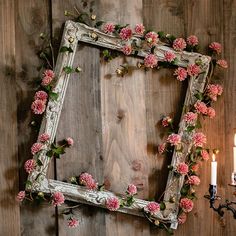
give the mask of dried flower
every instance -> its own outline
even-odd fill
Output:
[[[53,206],[61,206],[63,204],[65,200],[64,195],[60,192],[54,192],[52,196],[52,202]]]
[[[36,161],[34,159],[30,159],[26,161],[24,165],[24,168],[27,173],[30,173],[34,171],[36,167]]]
[[[21,191],[17,194],[16,199],[17,201],[22,202],[25,198],[25,194],[26,196],[25,191]]]
[[[151,54],[147,55],[144,59],[144,66],[148,68],[152,68],[156,66],[157,66],[158,61],[156,56],[154,54]]]
[[[43,114],[43,112],[44,112],[46,108],[45,101],[41,100],[36,100],[32,103],[31,108],[32,112],[35,114]]]
[[[196,147],[202,147],[206,142],[206,137],[202,132],[198,132],[194,134],[193,135],[192,139],[193,141],[193,145]]]
[[[198,163],[193,165],[192,164],[191,169],[192,171],[197,172],[199,169],[199,164]]]
[[[191,211],[192,211],[194,205],[192,200],[191,200],[187,198],[182,198],[180,201],[180,206],[185,213],[187,213]]]
[[[114,196],[115,197],[111,197],[107,198],[105,204],[108,210],[109,209],[111,211],[117,211],[119,209],[120,205],[119,199],[118,198]]]
[[[174,75],[177,76],[177,80],[182,81],[184,81],[187,77],[187,70],[181,67],[179,67],[174,71]]]
[[[184,39],[182,38],[179,38],[175,39],[172,46],[173,46],[174,50],[179,51],[181,51],[185,49],[186,47],[186,43]]]
[[[144,211],[145,211],[151,214],[155,214],[160,211],[160,205],[156,202],[150,202],[144,207]]]

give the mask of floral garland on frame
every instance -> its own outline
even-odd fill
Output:
[[[193,208],[194,204],[192,200],[196,198],[194,188],[200,184],[200,179],[198,175],[199,162],[205,160],[209,159],[210,150],[203,147],[206,143],[206,136],[201,132],[195,132],[196,128],[201,128],[200,117],[204,117],[215,118],[215,109],[210,106],[223,93],[223,87],[219,84],[211,82],[215,68],[217,67],[225,69],[229,67],[224,59],[215,59],[221,54],[222,48],[219,43],[214,42],[209,45],[209,52],[212,57],[211,68],[208,78],[209,83],[205,88],[204,92],[195,94],[197,100],[192,106],[187,108],[182,120],[187,124],[187,132],[192,133],[193,146],[185,162],[179,163],[175,166],[170,166],[169,169],[173,171],[176,176],[185,176],[185,182],[181,190],[181,198],[179,204],[180,209],[178,217],[178,223],[182,224],[186,221],[187,215]],[[94,27],[99,28],[103,33],[119,36],[123,43],[122,51],[124,55],[138,54],[139,50],[145,49],[149,52],[142,62],[137,63],[137,68],[146,70],[150,69],[171,68],[175,70],[173,74],[178,81],[183,81],[192,76],[198,76],[201,72],[201,64],[199,63],[189,65],[186,69],[181,67],[176,66],[176,57],[174,53],[170,52],[165,53],[163,62],[158,62],[157,58],[154,53],[157,44],[162,44],[167,45],[179,52],[184,50],[194,52],[198,51],[198,47],[199,43],[198,38],[194,35],[189,36],[186,40],[182,38],[176,38],[171,35],[144,29],[146,28],[142,24],[138,24],[132,29],[129,25],[121,26],[110,22],[96,21],[96,16],[91,14],[91,19]],[[55,79],[55,75],[52,67],[47,66],[47,69],[43,72],[41,82],[41,89],[35,94],[33,102],[31,106],[32,112],[37,115],[42,115],[45,111],[48,98],[57,99],[58,95],[52,91]],[[177,134],[174,126],[172,117],[168,116],[164,116],[161,120],[161,125],[167,129],[167,134],[164,142],[158,146],[158,152],[162,154],[175,151],[181,152],[181,136]],[[25,172],[30,173],[42,164],[37,157],[41,151],[48,147],[49,134],[43,134],[39,136],[39,141],[32,145],[31,152],[36,158],[28,160],[24,163]],[[133,204],[137,189],[135,185],[129,184],[126,191],[126,197],[122,198],[113,197],[106,199],[106,207],[111,211],[115,211],[124,205],[129,206]],[[50,196],[46,196],[41,192],[34,195],[30,192],[20,191],[17,196],[18,201],[38,199],[50,201],[53,206],[59,206],[63,204],[65,199],[62,193],[56,192]],[[71,183],[84,186],[91,191],[96,190],[103,190],[103,185],[99,186],[91,175],[85,172],[80,174],[78,177],[74,176],[70,178]],[[163,228],[172,233],[168,226],[161,222],[152,220],[152,215],[161,210],[165,210],[165,203],[152,201],[143,210],[146,217],[159,228]],[[60,158],[60,155],[65,153],[65,148],[73,146],[73,138],[67,138],[59,145],[51,144],[47,155],[49,158],[53,157]],[[78,226],[78,219],[73,216],[72,206],[69,211],[63,213],[69,215],[68,222],[68,226],[73,228]],[[126,64],[116,70],[117,75],[123,76],[131,70],[134,66]],[[105,61],[109,61],[120,54],[105,49],[102,54]],[[82,70],[79,68],[64,68],[65,73],[79,72]],[[132,40],[132,36],[137,36],[143,41],[139,46]],[[77,19],[78,22],[86,23],[83,17],[87,14],[81,13]],[[68,51],[70,48],[60,48],[61,53]],[[91,36],[96,40],[96,34]],[[65,15],[71,15],[67,11]],[[213,151],[217,154],[217,149]]]

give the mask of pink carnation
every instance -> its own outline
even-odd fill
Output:
[[[46,108],[45,101],[41,100],[36,100],[32,103],[31,108],[33,113],[36,114],[42,114],[45,110]]]
[[[216,114],[215,109],[211,107],[208,107],[207,110],[207,114],[210,118],[214,118]]]
[[[223,93],[223,89],[221,85],[217,84],[216,85],[216,86],[218,90],[218,96],[219,96]]]
[[[54,78],[55,76],[54,72],[52,70],[48,69],[44,71],[43,76],[44,77],[48,76],[49,77]]]
[[[126,55],[130,55],[132,53],[132,49],[131,45],[125,45],[124,47],[123,45],[122,52]]]
[[[191,76],[197,76],[201,71],[200,67],[199,66],[195,64],[192,64],[187,67],[187,71],[190,77]]]
[[[39,141],[42,142],[46,142],[50,139],[50,135],[46,133],[44,133],[39,136]]]
[[[129,184],[127,189],[127,193],[132,196],[136,194],[137,194],[137,187],[133,184]]]
[[[199,169],[199,164],[198,163],[193,165],[192,164],[191,169],[192,171],[197,172]]]
[[[30,173],[34,171],[36,167],[36,161],[34,159],[30,159],[26,161],[24,165],[24,168],[27,173]]]
[[[218,60],[217,60],[216,64],[225,69],[227,69],[228,68],[228,64],[226,60],[222,59]]]
[[[173,52],[167,51],[165,52],[164,53],[164,60],[168,62],[173,62],[176,57],[176,56]]]
[[[149,68],[153,68],[153,67],[157,66],[158,61],[156,56],[152,54],[147,55],[144,59],[144,63],[145,67]]]
[[[69,136],[66,140],[66,141],[69,146],[73,146],[74,144],[74,140],[70,137]]]
[[[164,152],[166,148],[166,143],[161,143],[163,144],[158,145],[158,153],[160,154],[164,153]]]
[[[181,136],[178,134],[170,134],[167,139],[167,142],[171,144],[173,146],[174,145],[175,146],[181,143]]]
[[[54,77],[46,76],[44,77],[43,78],[41,84],[42,86],[46,86],[50,84],[52,82],[53,78]]]
[[[158,34],[152,31],[150,32],[149,32],[145,35],[145,39],[150,46],[151,46],[155,45],[158,41]]]
[[[188,37],[187,40],[187,44],[191,46],[197,46],[199,42],[197,37],[194,35],[192,35]]]
[[[193,145],[196,147],[202,147],[206,142],[206,137],[202,132],[198,132],[194,134],[192,138],[193,142]]]
[[[194,125],[196,123],[198,115],[197,114],[197,113],[192,112],[188,112],[184,115],[183,120],[189,125]]]
[[[144,35],[143,34],[145,30],[145,26],[144,28],[143,24],[136,24],[135,29],[134,29],[136,34],[140,35]]]
[[[200,101],[199,99],[194,105],[194,109],[195,108],[197,113],[201,113],[206,115],[207,113],[207,107],[205,103]]]
[[[155,214],[160,211],[160,205],[158,203],[154,202],[149,202],[144,208],[145,211],[151,214]]]
[[[31,148],[31,152],[33,156],[34,155],[43,149],[43,144],[41,143],[34,143]]]
[[[93,190],[97,189],[97,184],[93,178],[91,174],[90,176],[90,174],[85,172],[86,173],[82,173],[79,177],[79,180],[80,184],[86,186],[86,188],[90,189],[88,190]]]
[[[186,221],[187,217],[186,213],[182,212],[178,217],[178,219],[177,219],[179,224],[184,224]]]
[[[222,50],[222,47],[220,43],[216,42],[212,42],[209,46],[210,49],[214,51],[218,54],[220,54]]]
[[[67,222],[68,227],[71,228],[76,228],[78,226],[79,222],[77,219],[71,217],[70,219],[69,217],[69,220]]]
[[[200,178],[197,176],[193,175],[192,177],[191,175],[187,181],[188,184],[193,185],[199,185],[200,183]]]
[[[111,211],[115,211],[119,209],[120,205],[119,199],[116,197],[109,197],[108,199],[107,197],[105,204],[108,210],[109,209]]]
[[[209,154],[207,150],[203,149],[202,151],[201,149],[201,155],[203,159],[203,160],[207,161],[209,158]]]
[[[119,34],[120,38],[123,40],[127,40],[131,38],[132,36],[132,29],[128,27],[124,27],[126,28],[122,28]]]
[[[169,125],[172,121],[172,119],[168,116],[167,116],[163,118],[162,121],[162,126],[165,127],[169,126]]]
[[[214,101],[218,100],[217,99],[217,96],[221,95],[223,91],[223,89],[221,85],[217,84],[209,84],[207,87],[207,93],[210,98]]]
[[[181,51],[185,49],[186,47],[186,43],[184,39],[182,38],[178,38],[174,40],[173,45],[172,45],[175,50],[177,51]]]
[[[44,91],[40,90],[41,91],[36,92],[34,98],[36,100],[41,100],[45,102],[46,102],[47,98],[48,98],[48,94]]]
[[[102,28],[103,32],[108,33],[113,33],[115,30],[115,25],[112,23],[106,23],[105,25],[104,23],[103,30]]]
[[[194,205],[192,200],[191,200],[187,198],[182,198],[180,201],[180,206],[185,213],[187,213],[191,211],[192,211]]]
[[[176,167],[176,171],[180,174],[182,175],[186,175],[188,173],[189,169],[188,165],[187,164],[183,162],[184,163],[178,163]]]
[[[60,192],[55,192],[54,194],[53,192],[52,198],[52,202],[53,206],[60,206],[64,203],[65,199],[63,194]]]
[[[24,200],[26,193],[25,195],[25,191],[21,191],[17,194],[16,199],[17,201],[22,202]]]
[[[182,81],[184,81],[187,77],[187,70],[181,67],[179,67],[174,71],[174,75],[177,76],[177,80]]]

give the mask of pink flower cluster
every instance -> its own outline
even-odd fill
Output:
[[[128,27],[124,27],[126,28],[122,28],[120,31],[119,35],[122,40],[127,40],[131,38],[132,36],[132,29]]]
[[[190,35],[187,39],[187,44],[193,47],[198,45],[199,42],[197,37],[194,35]]]
[[[209,158],[209,154],[207,150],[203,149],[202,151],[201,149],[201,155],[203,159],[203,160],[207,161]]]
[[[191,169],[192,171],[197,172],[199,169],[199,164],[197,163],[193,165],[192,164]]]
[[[16,199],[17,201],[22,202],[25,198],[25,194],[26,196],[25,191],[21,191],[17,194]]]
[[[184,81],[187,77],[187,70],[181,67],[179,67],[174,71],[174,75],[177,76],[177,80],[182,81]]]
[[[178,216],[178,220],[177,218],[179,224],[184,224],[185,223],[187,218],[187,214],[183,212]]]
[[[130,55],[132,53],[132,49],[131,45],[127,45],[129,44],[125,45],[124,45],[122,49],[122,52],[126,55]]]
[[[135,29],[134,29],[136,34],[140,35],[144,35],[143,34],[145,30],[145,26],[144,28],[143,24],[136,24]]]
[[[108,199],[107,197],[105,204],[108,210],[109,209],[111,211],[115,211],[119,209],[120,205],[119,199],[116,197],[109,197]]]
[[[52,195],[52,202],[53,206],[60,206],[64,203],[65,199],[63,194],[60,192],[54,192]]]
[[[35,93],[34,100],[41,100],[45,102],[45,104],[48,98],[48,94],[44,91],[40,90],[41,91],[38,91]]]
[[[176,169],[177,173],[178,173],[182,175],[186,175],[188,173],[189,169],[188,165],[186,163],[182,162],[183,163],[178,163],[176,167]]]
[[[206,142],[206,137],[202,132],[198,132],[194,134],[192,138],[193,142],[193,145],[196,147],[202,147]]]
[[[158,61],[156,56],[154,54],[151,54],[147,55],[144,59],[144,66],[148,68],[152,68],[156,66],[157,66]]]
[[[74,144],[74,140],[70,137],[69,136],[66,140],[68,146],[73,146]]]
[[[222,50],[222,47],[220,43],[216,42],[212,42],[209,46],[210,49],[218,54],[220,54]]]
[[[218,60],[217,60],[216,64],[225,69],[227,69],[228,68],[228,64],[226,60],[222,59]]]
[[[30,173],[34,171],[36,167],[36,161],[34,159],[30,159],[26,161],[24,165],[24,168],[27,173]]]
[[[80,174],[79,179],[79,183],[84,186],[86,186],[86,188],[90,190],[93,190],[97,189],[97,184],[92,176],[92,175],[89,174],[85,172],[85,173]]]
[[[194,109],[195,108],[197,113],[200,113],[206,115],[207,113],[207,107],[205,103],[200,101],[199,99],[194,105]]]
[[[211,107],[208,107],[207,110],[207,114],[210,118],[214,118],[216,114],[215,110]]]
[[[191,211],[192,211],[194,205],[192,200],[191,200],[187,198],[182,198],[180,201],[180,206],[185,213],[187,213]]]
[[[189,125],[195,125],[195,124],[197,120],[197,116],[198,117],[197,113],[192,112],[188,112],[184,115],[183,120]]]
[[[200,184],[200,178],[198,176],[194,175],[192,177],[191,175],[187,181],[188,184],[192,185],[196,185],[196,186]]]
[[[156,202],[152,201],[154,202],[149,202],[144,208],[145,211],[151,214],[155,214],[159,212],[160,210],[160,205]]]
[[[171,134],[170,134],[167,139],[167,142],[171,144],[173,146],[174,145],[175,146],[181,143],[181,136],[178,134],[173,134],[175,133]]]
[[[199,66],[195,64],[190,64],[192,65],[188,65],[187,70],[187,71],[190,77],[191,76],[197,76],[201,71],[200,67]]]
[[[48,99],[48,95],[45,91],[39,90],[41,91],[36,92],[34,98],[35,99],[31,106],[31,108],[34,114],[41,114],[45,111],[46,107],[47,97]]]
[[[150,32],[149,32],[145,35],[145,39],[150,46],[156,45],[158,41],[158,34],[152,31]]]
[[[112,23],[106,23],[105,25],[104,23],[103,30],[102,28],[103,32],[108,33],[113,33],[115,30],[115,25]]]
[[[163,144],[158,145],[158,152],[159,154],[163,154],[165,152],[166,148],[166,143],[161,143]]]
[[[170,63],[174,61],[176,57],[176,56],[173,52],[167,51],[165,52],[164,53],[164,59],[166,62],[170,62]]]
[[[44,133],[39,136],[39,141],[43,143],[48,141],[50,139],[50,135],[46,133]]]
[[[43,74],[43,78],[41,84],[43,86],[45,86],[50,85],[55,76],[54,72],[52,70],[48,69],[46,70],[45,70]]]
[[[31,152],[33,156],[34,155],[41,151],[44,147],[45,146],[41,143],[34,143],[31,148]]]
[[[67,222],[68,227],[71,228],[76,228],[78,226],[79,222],[77,219],[70,217]]]
[[[184,39],[182,38],[178,38],[176,39],[175,39],[172,46],[173,46],[174,50],[179,51],[183,51],[186,47],[186,43]]]
[[[217,100],[217,96],[220,96],[222,94],[223,90],[222,86],[218,84],[209,84],[207,87],[207,95],[214,101],[216,101]]]
[[[136,194],[137,194],[137,187],[133,184],[129,184],[127,189],[127,193],[132,196]]]
[[[167,127],[171,124],[172,120],[172,118],[168,116],[165,116],[162,120],[161,122],[163,127]]]

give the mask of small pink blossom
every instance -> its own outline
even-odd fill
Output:
[[[73,146],[74,144],[74,140],[70,137],[69,136],[66,140],[66,141],[68,145],[69,146]]]
[[[186,47],[186,43],[184,39],[182,38],[179,38],[175,39],[172,46],[173,46],[174,50],[179,51],[181,51],[185,49]]]
[[[96,190],[97,188],[97,184],[92,176],[93,175],[89,175],[91,174],[85,172],[85,173],[80,174],[79,178],[79,182],[80,184],[85,186],[87,189],[92,190]]]
[[[207,161],[209,158],[209,154],[207,150],[203,149],[202,151],[201,149],[201,155],[203,159],[203,160]]]
[[[160,205],[156,202],[149,202],[144,208],[145,211],[151,214],[155,214],[160,211]]]
[[[199,99],[194,105],[194,109],[195,108],[197,113],[201,113],[205,115],[207,114],[207,107],[205,103],[200,101]]]
[[[182,198],[180,201],[180,206],[185,213],[187,213],[191,211],[192,211],[194,205],[192,200],[187,198]]]
[[[183,120],[189,125],[194,125],[196,123],[198,115],[197,114],[197,113],[192,112],[188,112],[184,115]]]
[[[132,49],[131,45],[124,45],[122,49],[122,52],[126,55],[130,55],[132,53]]]
[[[218,60],[217,60],[216,64],[225,69],[227,69],[228,68],[228,64],[226,60],[222,59]]]
[[[134,29],[136,34],[140,35],[144,35],[143,34],[145,30],[145,26],[144,28],[143,24],[136,24],[135,29]]]
[[[171,134],[170,134],[167,139],[167,142],[171,144],[173,146],[174,145],[175,146],[181,143],[181,136],[178,134],[173,134],[175,133]]]
[[[39,141],[43,143],[48,141],[50,139],[50,135],[46,133],[44,133],[39,136]]]
[[[175,60],[176,56],[173,52],[167,51],[165,52],[164,53],[164,60],[167,62],[173,62]]]
[[[190,77],[191,76],[197,76],[201,71],[200,67],[199,66],[195,64],[190,64],[192,65],[188,65],[187,70],[187,71]]]
[[[128,27],[124,27],[126,28],[122,28],[119,34],[120,38],[123,40],[127,40],[131,38],[132,36],[132,29]]]
[[[105,204],[108,210],[109,209],[111,211],[115,211],[119,209],[120,205],[119,199],[116,197],[109,197],[108,199],[107,197]]]
[[[36,100],[41,100],[45,102],[47,101],[48,95],[45,91],[39,90],[41,91],[36,92],[34,98]]]
[[[196,186],[200,184],[200,178],[198,176],[194,175],[192,177],[191,175],[187,181],[188,184],[192,185],[196,185]]]
[[[154,54],[151,54],[147,55],[144,59],[144,63],[145,67],[149,68],[153,68],[153,67],[157,66],[158,61],[156,56]]]
[[[191,169],[192,171],[197,172],[199,169],[199,164],[198,163],[193,165],[192,164]]]
[[[199,42],[197,37],[194,35],[190,35],[187,39],[187,44],[194,47],[195,46],[197,46]]]
[[[162,123],[161,121],[163,127],[167,127],[171,124],[172,120],[172,118],[168,116],[166,116],[162,119]]]
[[[50,84],[51,84],[51,83],[53,79],[53,77],[48,76],[44,76],[46,77],[43,77],[41,84],[42,86],[46,86]]]
[[[189,169],[188,165],[186,163],[182,162],[183,163],[178,163],[176,167],[176,171],[180,174],[182,175],[186,175],[188,173]]]
[[[36,100],[32,103],[31,108],[32,112],[35,114],[42,114],[45,110],[46,108],[45,101],[41,100]]]
[[[216,113],[214,108],[210,107],[208,107],[207,110],[207,114],[211,119],[215,117]]]
[[[193,142],[193,145],[196,147],[202,147],[206,142],[206,137],[202,132],[198,132],[194,134],[192,138]]]
[[[137,194],[137,187],[133,184],[129,184],[127,189],[127,193],[132,196],[136,194]]]
[[[182,81],[184,81],[187,77],[187,70],[181,67],[179,67],[174,71],[174,75],[177,76],[177,80]]]
[[[145,35],[145,39],[150,46],[156,45],[158,41],[158,34],[152,31],[150,32],[149,32]]]
[[[31,148],[31,152],[33,156],[34,155],[40,151],[42,150],[44,145],[41,143],[34,143]]]
[[[21,191],[17,194],[16,199],[17,201],[22,202],[25,198],[25,194],[26,196],[25,191]]]
[[[71,218],[68,219],[67,224],[69,228],[76,228],[78,226],[79,222],[77,219],[71,217]]]
[[[65,200],[64,195],[60,192],[54,192],[52,196],[52,202],[53,206],[61,206],[63,204]]]
[[[44,77],[48,76],[49,77],[54,78],[55,76],[54,72],[52,70],[48,69],[44,71],[43,76]]]
[[[218,90],[218,96],[220,96],[223,92],[223,87],[221,85],[217,84],[216,85],[216,86]]]
[[[223,89],[221,85],[217,84],[209,84],[207,87],[207,95],[214,101],[215,101],[217,100],[217,96],[221,95],[223,91]]]
[[[212,42],[209,46],[209,48],[218,54],[220,54],[222,50],[222,47],[220,43],[216,42]]]
[[[161,143],[163,144],[158,145],[158,152],[159,154],[163,154],[166,149],[166,143]]]
[[[106,23],[105,25],[104,23],[103,30],[102,28],[103,32],[108,33],[113,33],[115,30],[115,25],[112,23]]]
[[[26,161],[24,165],[24,168],[27,173],[30,173],[34,171],[36,167],[36,161],[34,159],[30,159]]]
[[[187,218],[187,214],[183,212],[178,216],[178,220],[177,218],[179,224],[184,224],[185,223]]]

